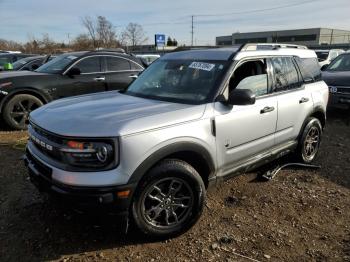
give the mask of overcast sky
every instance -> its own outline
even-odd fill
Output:
[[[68,42],[68,36],[72,38],[79,34],[85,32],[81,24],[81,18],[85,16],[93,16],[100,15],[104,16],[114,24],[119,33],[130,22],[135,22],[143,25],[149,39],[149,43],[153,42],[154,33],[163,33],[168,36],[175,37],[180,44],[189,44],[191,40],[191,15],[195,15],[194,19],[195,23],[194,33],[195,45],[215,44],[215,36],[231,34],[238,31],[243,32],[273,30],[323,27],[345,29],[350,30],[350,0],[222,0],[134,0],[130,1],[110,0],[0,0],[0,38],[24,42],[28,40],[29,36],[41,37],[43,33],[49,33],[50,37],[58,41]],[[215,16],[197,16],[204,14],[212,14]]]

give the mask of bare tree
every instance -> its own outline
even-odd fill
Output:
[[[146,36],[142,26],[136,23],[129,23],[125,30],[123,31],[120,42],[121,42],[125,45],[129,45],[134,46],[139,45],[147,41],[148,38]]]
[[[109,21],[103,16],[98,16],[95,20],[90,17],[87,16],[82,19],[83,26],[87,29],[89,35],[93,43],[93,47],[95,48],[104,47],[108,48],[113,47],[119,47],[120,45],[118,41],[117,40],[117,36],[116,31],[112,23]]]
[[[82,23],[85,28],[86,28],[90,37],[93,42],[94,49],[99,47],[98,39],[97,41],[97,35],[95,23],[93,19],[89,16],[84,16],[86,17],[82,18]]]
[[[114,47],[119,44],[116,43],[116,32],[112,23],[108,21],[105,17],[101,16],[98,16],[97,21],[97,34],[100,42],[102,46],[107,47]]]

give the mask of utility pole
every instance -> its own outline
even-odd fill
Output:
[[[191,46],[193,46],[194,34],[194,17],[192,14],[191,18],[192,18],[191,22],[192,20],[191,27]]]

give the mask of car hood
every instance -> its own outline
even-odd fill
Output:
[[[324,71],[322,72],[322,76],[323,80],[328,84],[326,85],[343,86],[350,86],[350,71],[339,71],[335,72],[329,71]]]
[[[79,96],[55,101],[44,106],[32,112],[30,116],[31,121],[42,128],[53,133],[64,136],[79,137],[111,137],[128,135],[152,129],[168,126],[198,119],[203,115],[205,109],[205,105],[188,105],[141,98],[123,94],[115,91],[89,95]]]
[[[30,71],[17,71],[13,70],[15,71],[1,71],[0,74],[0,81],[1,79],[10,78],[22,77],[33,76],[37,76],[35,77],[42,75],[49,75],[46,73],[42,73]]]

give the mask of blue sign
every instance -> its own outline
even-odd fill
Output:
[[[163,34],[156,34],[155,37],[155,45],[158,46],[165,46],[165,40],[166,42],[165,38],[165,35]]]

